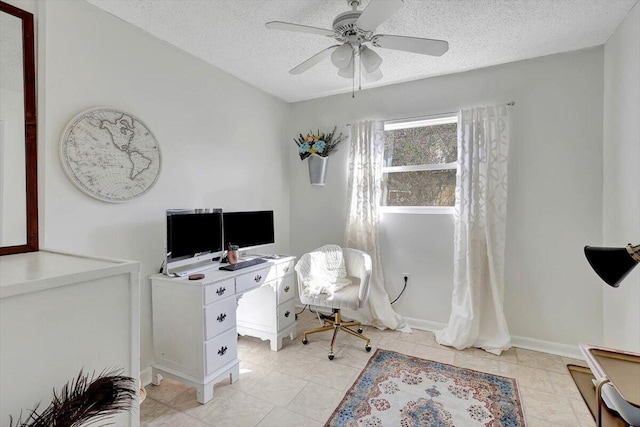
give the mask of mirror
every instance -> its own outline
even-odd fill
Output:
[[[33,15],[25,11],[0,1],[0,255],[38,251],[37,183],[36,101]]]

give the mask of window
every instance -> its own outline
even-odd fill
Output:
[[[455,201],[455,194],[457,163],[457,116],[448,115],[410,120],[384,122],[385,145],[384,152],[382,212],[447,213],[452,212]]]

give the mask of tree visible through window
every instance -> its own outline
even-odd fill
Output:
[[[382,206],[420,207],[425,206],[455,206],[455,192],[457,160],[457,116],[442,117],[398,122],[385,122],[385,146],[383,176],[383,195]]]

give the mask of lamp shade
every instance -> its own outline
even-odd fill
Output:
[[[341,77],[342,77],[350,79],[354,77],[354,63],[352,60],[347,66],[339,69],[337,74]]]
[[[589,246],[585,246],[584,251],[587,259],[593,269],[600,277],[604,281],[612,287],[618,287],[622,281],[633,269],[640,261],[640,245],[634,247],[629,244],[626,248],[595,247]]]
[[[353,48],[349,43],[345,43],[339,47],[335,49],[331,55],[331,60],[333,64],[337,67],[341,69],[347,67],[352,60],[353,54]]]
[[[377,53],[365,46],[362,46],[360,51],[361,59],[361,63],[368,73],[372,73],[379,68],[382,62],[382,59]]]
[[[366,72],[366,69],[363,75],[363,77],[366,82],[375,82],[381,79],[382,79],[383,75],[380,69],[379,68],[370,73]]]

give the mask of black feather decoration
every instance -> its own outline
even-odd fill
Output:
[[[52,403],[38,414],[38,404],[22,422],[22,413],[14,425],[13,417],[10,417],[10,427],[75,427],[92,425],[98,422],[104,421],[121,411],[130,411],[138,393],[135,379],[123,375],[121,370],[102,371],[96,378],[94,373],[90,377],[81,370],[76,378],[63,386],[59,394],[54,389]]]

